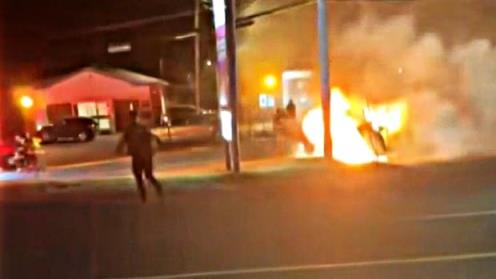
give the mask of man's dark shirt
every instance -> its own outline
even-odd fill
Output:
[[[140,156],[145,157],[152,156],[153,153],[152,148],[152,142],[153,136],[150,130],[146,127],[140,124],[136,123],[131,123],[126,129],[123,136],[127,147],[128,154],[132,156]]]

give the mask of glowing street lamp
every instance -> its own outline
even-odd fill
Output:
[[[270,89],[271,90],[275,88],[277,86],[278,82],[277,78],[273,75],[266,75],[263,80],[263,84],[266,89]]]
[[[19,102],[22,108],[27,109],[29,109],[33,107],[34,103],[33,98],[29,96],[25,95],[21,97]]]

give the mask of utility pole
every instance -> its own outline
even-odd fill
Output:
[[[200,27],[201,15],[200,11],[201,7],[201,0],[195,0],[195,6],[194,27],[196,35],[194,38],[195,60],[195,82],[194,86],[195,94],[195,105],[198,112],[201,107],[201,99],[200,95],[201,87],[200,78],[201,72],[201,31]]]
[[[0,144],[3,140],[7,139],[6,135],[7,117],[7,111],[10,111],[9,107],[10,105],[9,101],[10,97],[8,91],[6,80],[6,76],[3,74],[6,72],[4,68],[5,63],[0,63]],[[0,41],[0,61],[4,62],[6,61],[4,51],[4,41]],[[0,2],[0,18],[4,18],[5,14],[4,10],[5,11],[3,2]],[[4,26],[0,24],[0,38],[4,38],[4,29],[3,31]]]
[[[229,67],[229,87],[230,107],[232,114],[232,139],[231,146],[232,164],[231,166],[234,173],[240,173],[240,149],[238,121],[239,121],[239,103],[237,83],[237,66],[236,43],[236,0],[226,0],[226,35],[227,51]]]
[[[235,32],[236,26],[235,17],[236,13],[235,6],[235,0],[213,0],[213,5],[214,21],[216,37],[217,61],[218,89],[219,103],[220,129],[223,140],[224,139],[226,154],[226,166],[228,170],[236,173],[240,172],[240,161],[238,121],[238,109],[239,103],[237,87],[236,52],[236,36]]]
[[[160,53],[159,63],[158,67],[159,65],[159,74],[160,79],[164,79],[165,74],[164,67],[164,58],[162,56],[162,50]]]
[[[318,0],[317,4],[318,12],[319,47],[320,49],[320,63],[321,85],[321,99],[323,112],[324,134],[324,157],[328,158],[332,158],[331,118],[330,105],[331,100],[330,95],[330,81],[329,58],[329,44],[328,29],[327,6],[327,0]]]

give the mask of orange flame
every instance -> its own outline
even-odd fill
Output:
[[[335,160],[352,165],[357,165],[375,162],[387,162],[387,157],[377,154],[371,144],[360,132],[359,127],[364,123],[370,123],[373,129],[377,134],[382,131],[388,134],[381,134],[386,140],[390,136],[399,133],[405,125],[407,108],[406,103],[400,102],[375,106],[368,106],[366,103],[359,100],[352,100],[347,98],[339,88],[333,88],[331,92],[331,132],[333,143],[333,156]],[[302,128],[304,133],[310,142],[315,145],[315,151],[311,154],[304,154],[302,146],[297,152],[296,157],[322,157],[324,153],[323,142],[324,135],[323,130],[323,124],[322,109],[319,107],[311,110],[306,114],[302,122]],[[361,110],[358,117],[356,112],[357,109]]]

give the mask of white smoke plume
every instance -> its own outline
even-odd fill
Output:
[[[446,159],[492,153],[496,148],[496,142],[493,130],[496,123],[496,50],[488,40],[476,40],[449,48],[445,47],[441,38],[435,34],[417,34],[414,16],[398,16],[383,20],[367,17],[350,25],[337,35],[332,37],[334,48],[332,48],[331,68],[333,83],[342,87],[348,92],[361,96],[373,103],[380,103],[398,99],[406,100],[409,104],[410,116],[403,140],[397,143],[397,156],[403,159]]]
[[[409,120],[403,135],[394,145],[395,158],[399,161],[411,161],[429,159],[451,159],[459,157],[496,153],[496,137],[493,131],[496,123],[496,49],[488,39],[478,39],[455,45],[448,45],[441,36],[435,33],[422,33],[417,28],[415,15],[379,16],[369,13],[356,20],[331,26],[331,77],[333,85],[341,87],[346,92],[366,98],[370,103],[382,103],[399,99],[406,100],[409,106]],[[290,16],[261,23],[262,34],[252,29],[250,35],[258,39],[252,42],[248,35],[241,52],[241,74],[246,73],[248,83],[254,80],[253,73],[262,72],[255,70],[254,61],[262,61],[266,65],[276,64],[278,70],[290,67],[292,61],[301,61],[306,52],[312,62],[306,64],[317,72],[316,38],[315,27],[315,13],[308,13],[309,23]],[[251,49],[276,50],[270,51],[251,52]],[[262,39],[268,31],[272,35]]]

